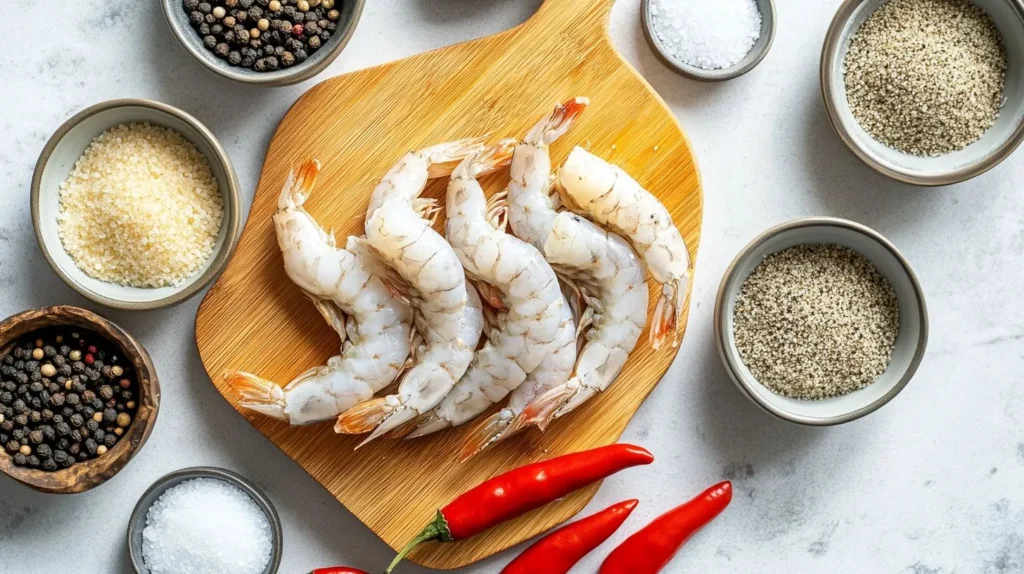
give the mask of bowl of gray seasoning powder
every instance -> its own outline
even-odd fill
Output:
[[[810,425],[830,425],[848,422],[874,411],[892,399],[909,382],[923,356],[927,340],[927,314],[922,290],[909,264],[894,246],[877,232],[853,222],[831,218],[808,218],[779,225],[762,234],[743,249],[726,272],[716,300],[715,331],[719,352],[732,379],[745,394],[765,410],[785,420]]]
[[[1003,161],[1024,139],[1024,5],[1016,0],[847,0],[839,7],[827,34],[821,58],[821,88],[828,117],[841,139],[861,160],[880,173],[911,184],[931,186],[951,184],[977,176]]]

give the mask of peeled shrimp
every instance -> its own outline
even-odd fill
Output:
[[[645,324],[648,299],[645,266],[626,241],[576,214],[558,210],[558,199],[551,189],[549,145],[567,131],[572,121],[587,106],[587,100],[578,98],[555,107],[553,112],[535,125],[515,150],[511,167],[511,181],[509,186],[510,222],[516,235],[541,249],[550,264],[577,287],[588,306],[577,327],[586,339],[579,353],[575,376],[534,399],[518,416],[513,425],[518,429],[530,424],[545,425],[554,417],[567,414],[596,394],[603,391],[615,380],[637,342]]]
[[[408,437],[418,437],[467,422],[516,389],[553,349],[565,306],[557,277],[540,252],[529,244],[505,232],[507,206],[502,192],[487,200],[476,178],[506,165],[511,157],[514,140],[506,140],[477,155],[466,158],[453,172],[447,189],[447,238],[470,276],[488,285],[500,312],[493,327],[487,333],[488,342],[476,352],[468,370],[438,407],[433,410]]]
[[[657,198],[643,188],[623,170],[577,147],[570,154],[559,172],[559,184],[581,211],[612,230],[625,236],[642,256],[656,281],[662,285],[662,294],[657,304],[650,336],[652,347],[657,350],[670,339],[674,348],[678,343],[678,335],[690,274],[690,262],[688,250],[668,211]]]
[[[381,280],[370,272],[368,262],[357,253],[336,247],[333,234],[327,234],[304,209],[303,205],[312,191],[320,166],[315,160],[304,163],[297,175],[291,173],[280,195],[278,209],[273,218],[286,273],[313,301],[344,342],[342,354],[330,358],[324,366],[315,367],[299,375],[284,387],[249,373],[234,371],[225,372],[226,383],[241,394],[243,406],[294,425],[309,424],[332,418],[358,403],[367,400],[397,377],[409,356],[412,310],[394,297]]]
[[[530,422],[518,417],[537,397],[567,382],[573,371],[577,357],[577,335],[576,322],[569,303],[564,301],[561,314],[561,319],[554,340],[553,348],[542,361],[540,365],[529,374],[524,382],[514,391],[505,407],[476,426],[463,443],[459,457],[460,461],[467,460],[481,451],[496,443],[506,439],[524,428]]]
[[[373,192],[366,221],[367,245],[396,276],[392,279],[393,288],[406,293],[417,312],[416,324],[425,343],[411,367],[403,376],[397,393],[361,403],[339,416],[335,429],[338,433],[355,434],[373,431],[367,442],[430,411],[439,404],[465,372],[471,361],[481,333],[483,321],[481,308],[474,304],[459,258],[445,239],[431,228],[432,222],[424,217],[437,213],[433,201],[419,198],[428,178],[451,173],[449,165],[479,151],[482,147],[471,139],[438,145],[407,154],[392,168]]]

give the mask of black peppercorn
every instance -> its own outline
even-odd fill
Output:
[[[96,454],[98,446],[97,442],[91,438],[88,438],[84,443],[86,451],[90,454]]]
[[[268,56],[266,59],[266,64],[268,69],[272,70],[276,70],[278,68],[279,64],[277,57],[273,56]]]
[[[30,432],[28,436],[29,442],[35,445],[42,443],[43,439],[43,435],[41,431],[35,430]]]
[[[112,447],[116,444],[118,439],[117,435],[112,433],[106,434],[103,438],[103,444],[108,447]]]
[[[58,468],[58,464],[51,458],[44,458],[41,464],[42,468],[47,471],[56,471]]]
[[[31,467],[37,467],[40,465],[40,461],[38,457],[34,454],[26,457],[26,464]]]
[[[70,416],[70,422],[72,427],[76,428],[81,427],[84,423],[84,418],[80,413],[75,413]]]
[[[73,406],[80,404],[80,396],[76,393],[69,393],[66,397],[66,403]]]
[[[14,454],[13,459],[16,465],[23,466],[27,466],[27,457],[19,452]]]
[[[80,453],[81,449],[80,442],[74,442],[68,447],[68,451],[71,456],[76,456]]]
[[[230,64],[236,66],[240,65],[242,61],[242,57],[239,51],[231,51],[228,56],[228,60]]]
[[[19,451],[21,445],[20,445],[19,441],[12,439],[5,444],[5,447],[10,453],[14,453]]]
[[[95,431],[99,429],[99,424],[96,420],[92,419],[91,419],[86,422],[86,427],[91,431]]]
[[[70,462],[68,453],[63,450],[59,449],[53,452],[53,459],[58,465],[64,466]]]
[[[203,39],[204,46],[209,49],[214,49],[217,43],[217,39],[211,35],[206,35]]]
[[[193,11],[190,15],[190,21],[192,25],[197,26],[204,22],[205,16],[202,12],[198,11]]]
[[[197,9],[199,5],[199,0],[183,0],[183,4],[186,10],[193,11]]]
[[[114,408],[108,408],[103,411],[103,418],[106,422],[111,423],[116,422],[118,413]]]
[[[230,50],[230,46],[226,43],[221,43],[216,46],[215,51],[216,55],[223,58],[228,56]]]
[[[204,14],[208,14],[212,12],[212,5],[208,2],[200,2],[198,6],[198,10]]]
[[[28,425],[28,414],[23,413],[16,415],[13,419],[16,425],[24,427]]]
[[[281,63],[283,67],[290,67],[296,63],[296,59],[294,55],[290,52],[284,51],[281,56]]]
[[[45,444],[40,444],[35,450],[36,454],[42,459],[46,459],[52,457],[52,449],[49,445]]]

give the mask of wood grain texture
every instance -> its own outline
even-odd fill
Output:
[[[69,306],[54,306],[25,311],[0,322],[0,356],[9,352],[16,342],[39,330],[57,326],[77,327],[95,332],[119,349],[122,355],[130,360],[139,386],[138,407],[125,435],[105,455],[53,472],[16,466],[8,453],[0,451],[0,472],[36,490],[58,494],[77,494],[99,486],[121,471],[143,446],[152,432],[159,409],[160,387],[151,358],[142,345],[115,324],[85,309]]]
[[[612,47],[606,28],[612,0],[548,0],[527,23],[506,32],[327,80],[304,94],[284,117],[270,145],[250,216],[237,250],[223,275],[206,297],[196,317],[196,339],[203,362],[218,390],[238,409],[237,399],[221,381],[224,369],[241,368],[281,383],[338,352],[338,339],[284,273],[270,218],[290,167],[313,155],[324,163],[319,183],[306,208],[321,224],[334,227],[339,238],[360,233],[368,196],[376,182],[403,153],[429,144],[488,133],[495,137],[519,137],[557,102],[576,96],[589,96],[593,102],[566,137],[552,147],[553,162],[560,163],[577,142],[625,169],[667,205],[695,260],[702,212],[700,180],[686,139],[668,107]],[[241,413],[392,547],[399,548],[429,520],[436,509],[478,482],[518,465],[616,441],[636,409],[668,369],[676,353],[671,348],[652,353],[645,334],[616,385],[572,415],[554,423],[547,433],[528,432],[459,466],[453,459],[466,428],[439,433],[429,438],[401,442],[380,440],[354,453],[359,438],[334,435],[330,423],[295,428],[239,408]],[[411,556],[416,563],[439,569],[459,568],[506,548],[568,519],[582,508],[598,489],[597,485],[462,543],[425,545]],[[489,193],[501,188],[506,171],[483,180]],[[432,182],[425,195],[441,198],[445,182]],[[652,312],[658,289],[652,282]]]

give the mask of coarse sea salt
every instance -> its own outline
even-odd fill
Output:
[[[728,68],[735,65],[747,55],[760,36],[761,15],[754,0],[651,0],[649,6],[653,30],[662,45],[672,57],[689,65],[711,70]]]
[[[268,518],[259,506],[245,492],[233,485],[218,479],[199,478],[185,481],[166,490],[149,509],[143,534],[143,559],[151,574],[261,574],[270,561],[272,546],[272,531]]]

